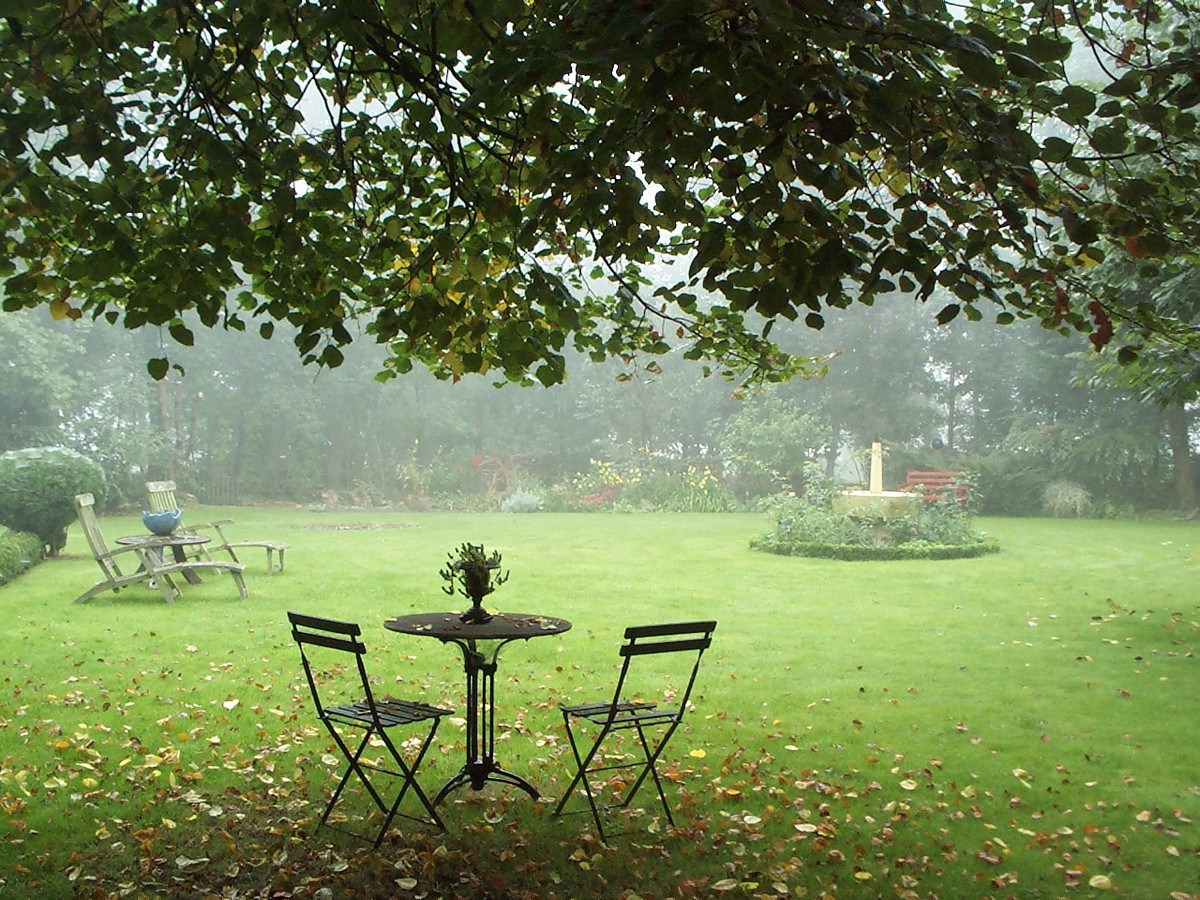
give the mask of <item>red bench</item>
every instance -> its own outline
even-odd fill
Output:
[[[964,473],[959,472],[935,470],[909,470],[903,490],[921,490],[924,502],[935,502],[953,496],[960,504],[966,502],[970,489]]]

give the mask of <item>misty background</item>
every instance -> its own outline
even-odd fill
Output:
[[[886,443],[885,488],[903,483],[908,469],[961,469],[973,473],[978,512],[1005,515],[1041,515],[1048,486],[1066,481],[1089,492],[1091,515],[1112,516],[1185,507],[1195,436],[1187,407],[1148,404],[1107,381],[1079,335],[1064,337],[1030,322],[933,324],[928,308],[904,297],[882,305],[829,311],[823,331],[781,321],[771,336],[789,351],[817,356],[833,353],[826,376],[758,389],[709,376],[679,354],[605,363],[574,359],[565,384],[552,388],[500,385],[485,376],[442,382],[421,369],[382,384],[375,379],[386,353],[365,336],[348,348],[344,365],[331,371],[304,367],[282,326],[268,342],[253,334],[198,327],[195,347],[178,346],[156,328],[130,332],[99,321],[54,322],[42,310],[0,314],[0,450],[56,444],[82,451],[104,465],[110,484],[109,508],[138,508],[149,478],[174,478],[182,491],[212,505],[276,502],[411,509],[499,509],[520,493],[527,509],[746,509],[777,491],[801,491],[812,478],[866,481],[865,461],[873,438]],[[157,383],[146,374],[146,359],[166,355],[185,369]]]

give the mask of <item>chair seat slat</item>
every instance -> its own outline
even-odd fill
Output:
[[[612,718],[610,727],[615,730],[632,727],[639,727],[651,724],[676,721],[681,718],[679,710],[657,709],[655,710],[622,712]],[[608,724],[610,720],[607,713],[595,713],[581,716],[594,723],[600,725]]]
[[[560,706],[563,711],[576,716],[585,716],[602,711],[606,712],[614,707],[619,711],[623,711],[644,708],[653,708],[658,704],[647,701],[622,701],[615,704],[610,702],[594,703],[572,706]]]

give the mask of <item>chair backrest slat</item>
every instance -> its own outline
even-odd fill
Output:
[[[323,717],[326,704],[322,698],[322,692],[305,649],[306,645],[314,645],[354,655],[359,679],[359,687],[367,705],[375,718],[377,727],[382,731],[382,725],[379,720],[364,660],[366,649],[362,641],[358,639],[362,628],[356,623],[328,619],[289,611],[288,618],[292,626],[292,635],[300,650],[305,675],[316,707]]]
[[[90,493],[75,496],[74,505],[86,539],[97,563],[110,580],[122,574],[116,563],[109,558],[109,549],[100,530],[94,507],[94,496]]]
[[[704,621],[681,622],[639,626],[631,626],[626,629],[624,635],[627,640],[649,637],[667,636],[690,633],[701,632],[711,633],[716,627],[716,620],[702,620]]]
[[[172,481],[152,481],[145,484],[147,492],[148,505],[150,512],[175,511],[180,508],[175,497],[176,483]]]
[[[666,641],[639,644],[631,643],[623,645],[620,649],[620,656],[634,656],[661,653],[682,652],[706,649],[711,643],[711,637],[693,639]]]
[[[316,633],[308,632],[293,628],[293,637],[299,643],[311,644],[360,655],[366,652],[365,644],[357,640]]]
[[[361,627],[356,623],[341,621],[294,612],[288,612],[289,620],[293,625],[329,632],[351,636],[357,636],[361,634]]]
[[[619,649],[623,662],[615,688],[609,721],[613,721],[622,698],[633,658],[655,654],[682,653],[695,653],[686,687],[676,698],[679,719],[683,715],[696,679],[703,654],[711,644],[712,634],[716,626],[715,620],[704,620],[629,627],[625,632],[626,641]],[[654,640],[657,638],[669,638],[666,640]]]

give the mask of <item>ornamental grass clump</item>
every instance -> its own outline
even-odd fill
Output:
[[[503,512],[512,513],[526,513],[539,512],[544,509],[544,502],[536,493],[524,488],[517,488],[501,502],[500,507]]]
[[[868,508],[836,512],[831,508],[831,492],[824,490],[815,490],[804,497],[786,496],[769,503],[769,511],[775,524],[772,530],[750,541],[752,549],[784,555],[854,560],[945,559],[974,557],[997,551],[999,545],[984,533],[973,530],[968,513],[953,499],[925,505],[918,515],[888,516]]]
[[[1044,490],[1042,500],[1043,512],[1048,516],[1055,518],[1081,518],[1086,517],[1091,507],[1091,495],[1085,488],[1073,481],[1059,480],[1050,483]]]

